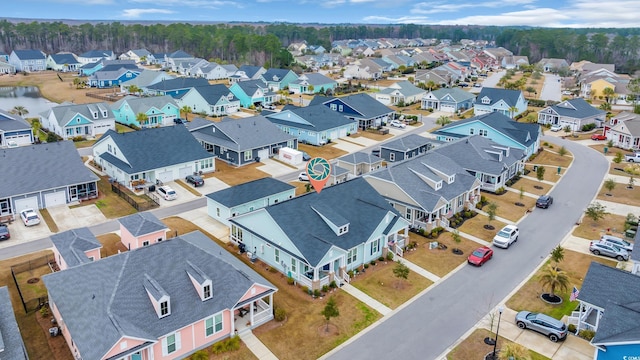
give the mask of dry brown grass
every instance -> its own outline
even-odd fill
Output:
[[[603,233],[610,233],[624,238],[624,225],[626,220],[625,216],[610,214],[606,214],[603,219],[596,222],[586,216],[584,216],[580,225],[573,231],[573,235],[579,237],[586,239],[598,239]]]
[[[468,219],[458,228],[460,232],[466,233],[477,237],[488,242],[491,242],[498,231],[507,224],[497,220],[493,220],[490,225],[496,229],[491,230],[485,229],[483,226],[489,224],[488,217],[479,213],[478,215],[470,219]],[[486,210],[486,205],[484,209]]]
[[[47,290],[41,278],[45,275],[51,273],[51,269],[48,264],[26,271],[15,274],[17,280],[23,297],[26,302],[33,299],[42,298],[47,296]],[[32,283],[29,282],[31,279]]]
[[[347,154],[349,152],[336,148],[334,143],[332,143],[322,146],[316,146],[305,144],[298,144],[298,150],[307,152],[310,157],[321,157],[327,159],[332,159],[340,157]]]
[[[631,177],[632,175],[626,172],[627,168],[627,167],[631,164],[626,162],[622,162],[618,164],[614,163],[610,163],[609,174],[627,177]],[[636,177],[640,178],[640,177],[634,175],[634,180]],[[634,165],[638,166],[638,163]]]
[[[175,180],[176,185],[177,184],[188,191],[194,195],[199,197],[203,195],[199,192],[197,190],[194,186],[191,185],[186,183],[185,181],[179,180]]]
[[[415,241],[418,245],[417,250],[411,251],[405,253],[405,258],[411,262],[440,277],[443,277],[455,269],[461,264],[465,262],[469,253],[480,246],[478,243],[467,239],[461,236],[461,242],[457,245],[452,238],[451,233],[444,232],[436,239],[429,239],[414,233],[409,233],[410,241]],[[429,249],[429,243],[433,241],[437,241],[447,246],[446,250],[434,249]],[[455,247],[463,251],[463,255],[455,255],[452,251]]]
[[[519,191],[521,187],[524,191],[532,194],[539,195],[545,194],[551,189],[551,185],[544,183],[539,181],[526,178],[521,178],[511,187]],[[537,186],[543,188],[541,189],[535,188]],[[550,179],[546,181],[551,181]],[[547,176],[547,174],[544,175]]]
[[[545,81],[544,77],[535,81],[532,76],[528,76],[526,83],[523,89],[525,89],[529,87],[533,87],[535,89],[535,93],[530,93],[523,90],[524,95],[528,98],[538,99],[540,95]],[[524,73],[519,72],[512,76],[508,82],[516,82],[524,76]]]
[[[120,252],[124,252],[129,250],[122,244],[120,236],[115,233],[109,233],[95,236],[102,245],[101,254],[102,258],[118,254]]]
[[[640,186],[635,186],[631,189],[629,189],[627,184],[616,183],[616,185],[614,189],[610,191],[607,190],[602,186],[597,196],[597,199],[603,200],[634,206],[640,206]],[[607,196],[606,194],[609,194],[613,196]]]
[[[531,160],[530,165],[544,165],[568,167],[573,160],[572,154],[568,152],[565,156],[561,156],[556,152],[551,151],[558,151],[560,147],[555,147],[550,151],[546,150],[537,155],[535,159]],[[549,171],[549,169],[546,170]]]
[[[520,200],[520,194],[509,191],[507,191],[501,195],[486,193],[484,195],[489,202],[494,202],[498,207],[496,211],[496,215],[509,220],[515,222],[525,215],[527,209],[532,209],[535,205],[536,199],[524,195]],[[516,201],[525,205],[523,206],[515,206]]]
[[[381,134],[368,131],[360,131],[356,134],[351,135],[351,137],[357,138],[358,137],[362,137],[377,141],[383,141],[393,137],[393,135],[389,133],[390,134]]]
[[[39,211],[43,221],[45,222],[51,232],[56,233],[60,230],[50,214],[47,209],[40,209]]]
[[[240,167],[235,167],[216,158],[215,163],[216,169],[214,173],[204,174],[203,178],[214,177],[222,181],[228,185],[233,186],[245,183],[251,181],[267,177],[270,177],[270,175],[256,168],[263,165],[260,163],[254,163]]]
[[[70,208],[95,205],[103,214],[107,218],[111,219],[126,216],[137,212],[136,209],[125,200],[113,192],[107,176],[100,176],[100,180],[98,182],[98,198],[85,201],[78,205],[70,206]]]
[[[489,330],[483,329],[477,329],[453,349],[447,356],[447,360],[479,360],[484,359],[484,356],[492,351],[493,347],[484,343],[484,339],[487,337],[495,338],[495,333],[491,333]],[[529,351],[532,360],[549,360],[548,358],[531,350]],[[498,342],[498,346],[503,346],[512,342],[503,337],[499,337]]]
[[[77,89],[73,84],[73,79],[77,77],[74,73],[59,73],[52,71],[33,72],[26,75],[19,74],[8,76],[4,76],[0,77],[0,86],[37,86],[40,90],[42,96],[49,100],[57,103],[61,103],[65,101],[72,101],[78,104],[90,103],[98,101],[97,99],[85,96],[87,92],[96,91],[96,89]],[[63,81],[62,83],[57,76],[58,74],[62,77]]]
[[[311,183],[307,182],[295,180],[295,181],[290,182],[289,184],[294,186],[296,187],[295,194],[297,196],[307,193],[307,185]],[[314,191],[312,186],[309,191]]]

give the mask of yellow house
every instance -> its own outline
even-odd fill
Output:
[[[589,97],[593,98],[596,97],[601,98],[599,97],[604,97],[604,89],[609,88],[615,91],[615,85],[605,79],[601,78],[593,81],[587,84],[589,87]],[[618,96],[616,95],[614,98]]]

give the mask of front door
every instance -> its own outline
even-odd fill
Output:
[[[141,352],[138,352],[131,355],[131,360],[142,360],[142,357]]]

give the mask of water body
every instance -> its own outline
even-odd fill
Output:
[[[42,96],[38,88],[34,86],[30,86],[28,87],[0,87],[0,109],[7,111],[9,111],[16,106],[23,106],[29,113],[23,117],[36,117],[41,113],[47,111],[57,104],[46,99]]]

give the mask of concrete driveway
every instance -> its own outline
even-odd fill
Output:
[[[335,143],[335,145],[334,146],[339,149],[343,150],[349,153],[357,152],[362,150],[366,147],[363,145],[358,144],[360,143],[351,142],[351,139],[347,141],[341,139],[337,139],[331,141]]]
[[[490,75],[487,78],[486,77],[482,83],[482,87],[496,87],[497,84],[500,80],[506,73],[505,69],[504,71],[495,72]],[[473,88],[476,89],[478,88]]]
[[[260,159],[261,166],[257,167],[258,170],[265,172],[269,174],[274,177],[285,175],[290,173],[296,170],[290,167],[272,159]],[[297,166],[297,169],[298,170],[304,169],[306,162],[303,162]]]
[[[9,247],[41,238],[50,236],[52,233],[44,221],[37,225],[29,227],[25,227],[18,214],[15,221],[7,225],[12,238],[0,242],[0,249],[7,247]]]
[[[562,84],[558,75],[550,74],[544,74],[545,80],[541,92],[539,99],[544,100],[561,101],[561,86]]]
[[[191,201],[199,197],[195,195],[174,181],[164,183],[164,186],[168,186],[176,191],[177,197],[175,200],[166,200],[156,192],[155,194],[159,199],[160,203],[160,207],[172,206],[178,204]],[[204,181],[206,185],[208,179]],[[199,190],[196,191],[200,192]]]
[[[94,203],[89,205],[71,208],[68,206],[59,206],[48,208],[49,213],[58,227],[60,232],[82,227],[89,227],[89,226],[107,221],[107,219]]]
[[[229,242],[229,227],[222,223],[214,219],[208,215],[207,210],[207,206],[181,213],[178,216],[182,218],[195,224],[212,235],[224,242]]]

